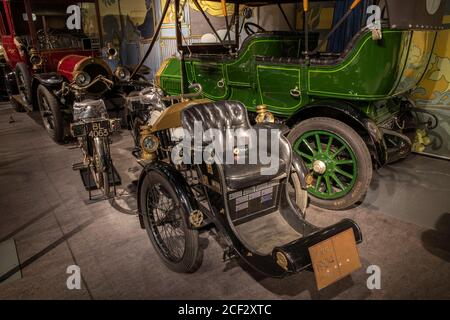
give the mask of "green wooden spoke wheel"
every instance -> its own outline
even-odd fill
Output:
[[[366,145],[360,136],[349,126],[337,120],[329,118],[312,118],[299,123],[288,136],[293,146],[293,150],[302,158],[314,179],[308,190],[313,204],[329,209],[342,209],[347,208],[359,201],[366,193],[372,177],[372,166],[370,154]]]
[[[312,172],[315,179],[315,184],[309,188],[309,192],[317,197],[325,199],[337,199],[349,193],[353,187],[358,174],[356,157],[350,146],[337,135],[330,132],[319,130],[314,130],[305,133],[295,142],[294,149],[303,159],[308,169]]]

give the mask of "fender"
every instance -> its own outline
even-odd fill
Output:
[[[296,153],[292,152],[292,165],[296,171],[299,175],[301,186],[305,190],[307,189],[306,176],[309,172],[304,162]],[[286,136],[290,129],[286,125],[277,123],[258,123],[252,128],[257,129],[263,128],[264,129],[277,129],[281,131],[284,137]],[[293,146],[290,146],[291,151]],[[287,141],[289,144],[290,145],[289,141]]]
[[[46,87],[51,92],[55,90],[60,89],[63,79],[62,77],[53,72],[49,73],[44,73],[34,74],[32,77],[32,81],[33,109],[35,110],[39,110],[38,106],[37,105],[37,89],[40,84]]]
[[[300,156],[298,155],[294,152],[292,152],[292,165],[297,173],[298,173],[299,178],[302,189],[307,190],[306,176],[309,172],[309,171]]]
[[[360,134],[367,135],[370,139],[370,141],[365,141],[375,161],[380,167],[384,165],[388,162],[388,158],[387,147],[383,138],[383,133],[374,121],[369,118],[362,112],[355,105],[348,101],[340,100],[322,100],[311,104],[302,108],[287,120],[287,125],[291,128],[300,121],[315,117],[321,117],[325,116],[339,120],[345,123],[354,129]]]
[[[39,84],[41,84],[47,87],[54,87],[58,86],[63,82],[63,78],[55,72],[50,72],[52,73],[42,73],[33,75],[33,80],[35,80],[39,82]]]
[[[18,94],[18,90],[15,72],[8,67],[10,66],[5,66],[4,73],[6,88],[9,95],[14,95]]]
[[[158,161],[153,163],[147,164],[142,171],[138,181],[137,196],[139,220],[143,228],[143,219],[141,207],[141,191],[142,183],[146,177],[148,173],[152,171],[156,171],[163,175],[171,184],[175,191],[180,202],[184,209],[184,212],[190,213],[198,209],[198,205],[196,201],[195,197],[190,188],[186,180],[183,175],[172,166],[166,163]],[[184,218],[188,227],[191,228],[188,214],[184,214]]]

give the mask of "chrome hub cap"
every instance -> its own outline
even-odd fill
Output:
[[[326,172],[327,168],[325,162],[321,160],[315,160],[313,164],[313,170],[318,174],[324,174]]]

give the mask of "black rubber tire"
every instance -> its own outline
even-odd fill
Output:
[[[10,103],[13,107],[16,112],[24,112],[25,110],[23,106],[11,96],[9,98]]]
[[[300,211],[303,217],[306,216],[306,212],[308,204],[308,200],[309,196],[306,190],[302,189],[301,183],[301,179],[298,173],[293,169],[290,176],[287,187],[288,189],[288,193],[290,197],[293,204],[295,203],[296,206]]]
[[[94,141],[93,145],[94,149],[94,158],[97,157],[99,158],[99,162],[104,169],[100,168],[95,169],[100,171],[99,176],[99,181],[102,192],[105,197],[109,197],[110,193],[110,188],[109,173],[112,168],[110,168],[110,153],[108,144],[108,138],[99,138],[98,137],[99,141]]]
[[[60,104],[55,96],[43,85],[39,85],[37,91],[37,100],[42,119],[44,126],[47,131],[49,135],[55,142],[60,143],[64,142],[64,125],[63,116],[61,112]],[[52,114],[53,120],[53,129],[44,118],[44,114],[45,108],[43,104],[44,98],[47,103],[49,110]]]
[[[160,173],[156,171],[150,171],[145,177],[138,191],[140,198],[141,209],[145,227],[149,237],[157,253],[165,265],[174,272],[181,273],[193,273],[201,266],[203,258],[203,252],[200,247],[199,242],[199,233],[197,230],[189,229],[187,226],[186,219],[181,218],[181,226],[184,232],[184,242],[185,244],[183,256],[180,260],[175,262],[166,257],[153,232],[151,222],[148,216],[147,201],[147,194],[154,184],[160,184],[169,194],[171,199],[179,205],[179,198],[170,182]],[[180,212],[183,214],[189,214],[185,212]],[[183,211],[182,206],[179,209]]]
[[[19,92],[22,96],[24,98],[25,102],[31,105],[33,101],[32,100],[32,80],[31,75],[26,64],[22,62],[20,62],[16,64],[15,70],[17,85]],[[21,81],[22,83],[21,76],[23,79],[23,83],[21,87]],[[23,87],[23,89],[20,88]]]
[[[297,124],[291,131],[288,136],[288,140],[294,145],[296,140],[300,138],[305,132],[316,130],[321,130],[330,132],[338,136],[350,146],[356,157],[357,162],[358,174],[355,184],[350,192],[341,198],[329,200],[324,199],[320,199],[309,193],[311,204],[323,208],[333,210],[342,210],[350,207],[362,199],[367,192],[372,179],[373,169],[371,157],[370,153],[366,144],[359,134],[348,125],[336,119],[322,117],[318,117],[305,120]]]

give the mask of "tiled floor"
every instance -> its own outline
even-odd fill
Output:
[[[33,115],[15,113],[12,109],[2,106],[0,112],[0,242],[11,238],[15,239],[23,275],[22,279],[0,284],[0,298],[91,299],[167,299],[171,298],[220,299],[334,299],[450,298],[450,162],[415,156],[377,172],[369,194],[360,206],[343,212],[334,212],[310,208],[308,214],[311,219],[323,226],[347,217],[355,219],[363,229],[364,241],[359,247],[364,268],[339,283],[319,292],[315,288],[315,281],[312,273],[307,272],[281,280],[265,278],[238,261],[223,263],[221,249],[212,237],[204,234],[205,247],[203,266],[195,274],[183,275],[172,273],[161,263],[134,213],[136,206],[131,182],[138,177],[139,167],[130,154],[131,138],[127,132],[116,138],[112,148],[114,161],[124,181],[119,188],[119,197],[113,202],[89,202],[78,172],[72,171],[71,164],[80,160],[80,151],[72,145],[57,145],[50,140]],[[66,285],[68,265],[80,266],[83,280],[81,290],[68,290]],[[382,272],[382,290],[369,290],[366,285],[368,265],[378,265]],[[15,121],[10,123],[10,115]]]

